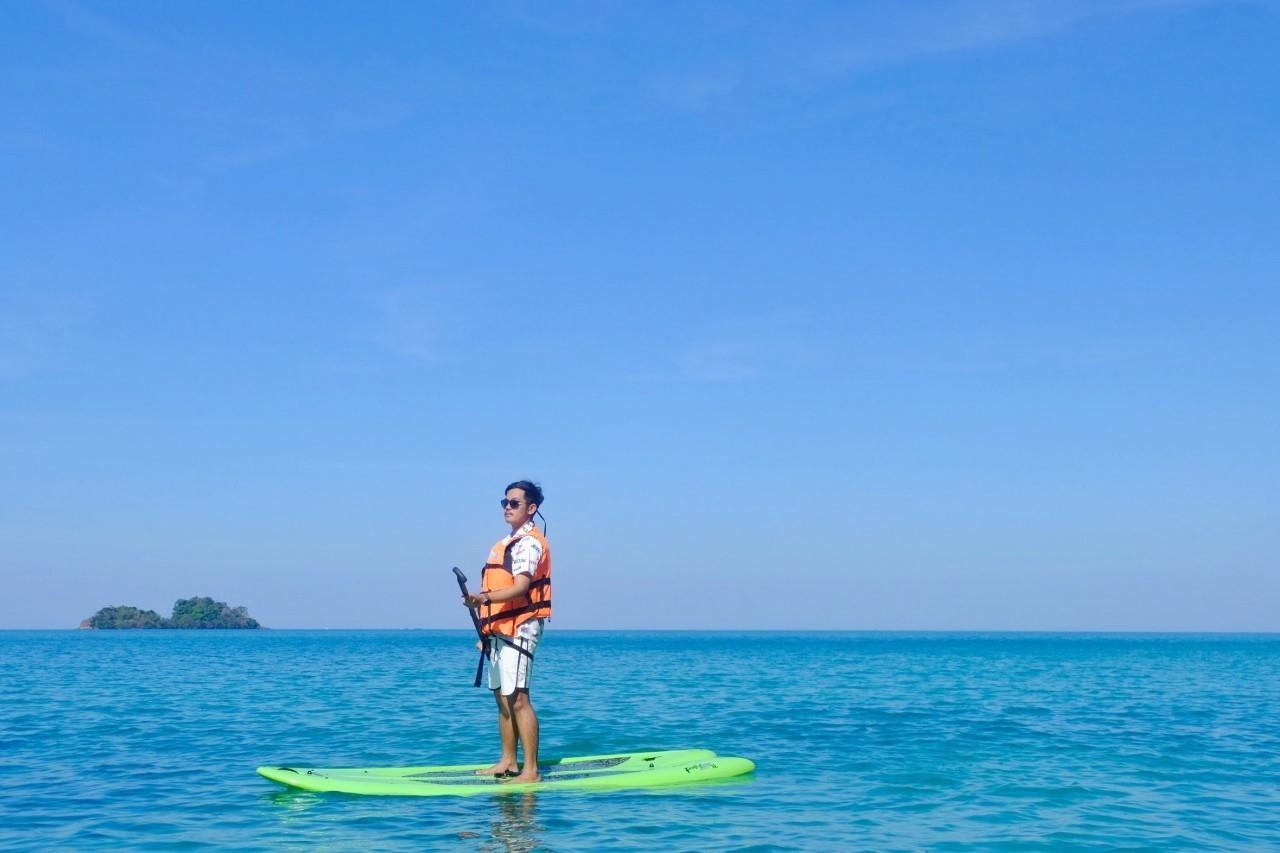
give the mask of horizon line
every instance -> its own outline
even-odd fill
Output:
[[[1025,634],[1060,635],[1126,635],[1130,636],[1157,635],[1218,636],[1280,636],[1280,628],[1263,630],[1221,629],[1115,629],[1093,628],[667,628],[599,628],[556,628],[554,633],[733,633],[818,634],[844,633],[851,634]],[[122,628],[38,627],[0,627],[0,632],[64,631],[78,633],[170,632],[223,633],[247,633],[265,631],[338,631],[365,632],[388,631],[458,633],[470,635],[474,632],[466,628],[412,627],[331,627],[327,626],[234,628]]]

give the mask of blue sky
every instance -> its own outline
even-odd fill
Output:
[[[175,598],[202,593],[241,605],[272,627],[466,627],[448,567],[474,571],[503,527],[496,501],[508,480],[540,479],[557,560],[557,627],[1139,630],[1280,630],[1280,101],[1280,4],[1140,1],[987,2],[753,4],[34,2],[8,7],[0,61],[0,627],[70,627],[105,603],[169,610]]]

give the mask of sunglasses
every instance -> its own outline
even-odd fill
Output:
[[[517,500],[508,500],[504,499],[500,501],[500,506],[505,509],[509,508],[513,509],[517,508],[521,505],[521,501]]]

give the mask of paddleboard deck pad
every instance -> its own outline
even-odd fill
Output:
[[[753,772],[755,765],[749,759],[720,756],[709,750],[687,749],[562,758],[541,762],[539,769],[541,781],[533,783],[513,783],[477,773],[489,765],[465,765],[367,768],[311,768],[288,766],[262,766],[256,771],[266,778],[290,787],[309,791],[391,796],[464,796],[477,794],[553,790],[612,790],[628,788],[653,788],[732,778]]]

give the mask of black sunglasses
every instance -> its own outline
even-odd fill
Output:
[[[500,502],[500,506],[505,509],[508,508],[517,508],[521,505],[521,501],[517,500],[512,500],[502,499]]]

